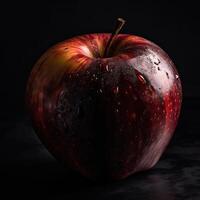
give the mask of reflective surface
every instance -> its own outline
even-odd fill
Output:
[[[1,122],[0,126],[1,134],[0,146],[1,168],[0,174],[1,178],[1,195],[5,195],[7,200],[12,198],[19,199],[90,199],[94,200],[97,199],[101,200],[116,199],[136,200],[140,199],[151,200],[155,199],[170,200],[182,199],[187,200],[196,200],[200,199],[200,140],[198,135],[199,125],[198,112],[200,108],[199,100],[190,102],[184,107],[181,120],[178,128],[172,141],[168,147],[166,152],[155,167],[151,170],[135,174],[127,179],[118,182],[110,183],[94,183],[87,180],[76,174],[64,169],[59,163],[58,164],[41,144],[35,135],[28,121],[23,118],[11,121]],[[190,116],[190,120],[188,122],[188,116]]]

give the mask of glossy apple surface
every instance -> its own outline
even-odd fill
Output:
[[[159,159],[170,140],[174,132],[180,112],[182,94],[179,76],[173,63],[165,52],[155,44],[143,38],[132,35],[120,34],[116,36],[111,47],[107,58],[103,58],[103,54],[110,35],[111,34],[89,34],[87,35],[79,36],[62,42],[52,47],[38,60],[33,69],[28,82],[27,91],[27,105],[37,134],[48,149],[56,158],[88,178],[95,179],[104,177],[111,179],[122,179],[136,172],[148,169],[154,166]]]

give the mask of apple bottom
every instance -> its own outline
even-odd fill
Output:
[[[75,73],[71,73],[67,74],[56,88],[46,90],[43,101],[43,117],[41,118],[39,113],[34,119],[42,119],[42,123],[34,122],[37,126],[38,134],[41,139],[56,158],[83,175],[91,179],[122,179],[135,172],[145,170],[153,167],[160,157],[169,141],[175,128],[178,115],[178,111],[168,117],[167,112],[168,100],[172,101],[174,92],[176,85],[168,92],[168,96],[163,96],[152,87],[140,74],[136,69],[130,71],[130,66],[117,63],[118,68],[114,67],[116,63],[109,64],[109,71],[106,64],[101,67],[95,65],[86,70]]]

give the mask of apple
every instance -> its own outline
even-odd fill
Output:
[[[179,116],[182,98],[182,91],[180,79],[175,66],[169,57],[160,47],[146,39],[134,35],[118,34],[124,23],[123,19],[118,19],[118,24],[113,34],[101,33],[78,36],[56,44],[42,55],[33,68],[27,85],[26,102],[36,133],[47,148],[57,159],[82,175],[94,180],[103,178],[115,180],[122,179],[136,172],[152,168],[158,161],[173,135]]]

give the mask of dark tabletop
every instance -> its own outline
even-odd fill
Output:
[[[196,200],[200,199],[200,150],[199,124],[198,112],[200,111],[199,100],[185,102],[183,107],[179,125],[171,142],[163,156],[154,168],[148,171],[135,174],[124,180],[112,183],[94,183],[69,170],[67,170],[56,161],[43,146],[35,134],[27,117],[22,116],[11,120],[2,120],[0,124],[0,162],[1,166],[0,175],[0,194],[4,195],[4,199],[39,199],[97,199],[101,200],[108,199],[128,199],[167,200],[174,200],[178,199],[191,200]]]

